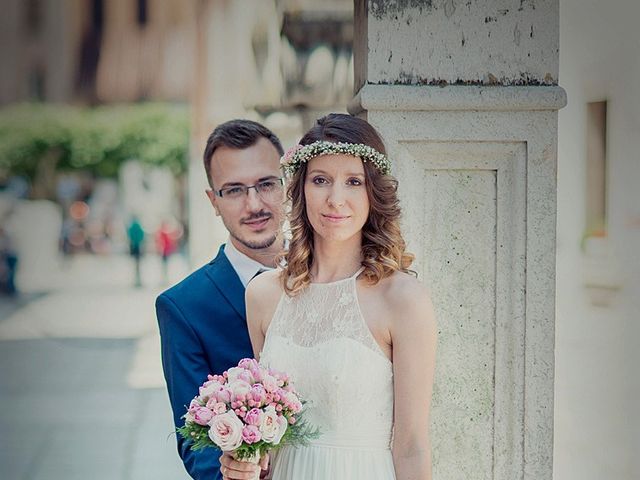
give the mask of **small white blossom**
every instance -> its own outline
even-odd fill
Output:
[[[288,150],[281,159],[281,164],[284,169],[286,174],[291,175],[304,163],[317,156],[329,154],[345,154],[355,156],[361,158],[363,162],[372,162],[382,174],[387,175],[391,173],[391,164],[386,156],[368,145],[342,142],[317,141],[307,145],[298,145]]]

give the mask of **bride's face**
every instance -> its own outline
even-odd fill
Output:
[[[339,241],[345,241],[355,237],[360,238],[362,228],[367,220],[370,206],[365,181],[365,175],[363,163],[359,157],[344,154],[321,155],[310,160],[307,169],[304,188],[306,203],[306,213],[316,235],[328,240]]]

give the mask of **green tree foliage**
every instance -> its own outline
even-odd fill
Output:
[[[5,174],[19,174],[34,180],[42,170],[49,172],[82,169],[93,173],[98,176],[116,176],[122,162],[133,159],[149,165],[169,167],[177,176],[185,171],[189,137],[188,130],[188,112],[184,106],[150,103],[85,108],[45,104],[27,104],[8,107],[0,110],[0,170]]]

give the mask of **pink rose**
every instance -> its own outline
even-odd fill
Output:
[[[188,408],[188,413],[194,414],[197,409],[201,407],[201,406],[197,399],[193,398],[195,399],[192,399]]]
[[[208,380],[211,381],[217,382],[221,384],[227,383],[226,382],[226,378],[222,375],[208,375]]]
[[[253,400],[253,401],[258,403],[260,405],[264,403],[266,399],[266,392],[263,386],[257,384],[252,387],[249,395]]]
[[[256,426],[260,425],[262,418],[262,412],[258,408],[254,408],[250,410],[249,410],[246,415],[245,414],[244,420],[247,424]]]
[[[271,370],[271,375],[275,377],[278,381],[279,386],[282,386],[289,381],[289,377],[286,373],[275,370]]]
[[[234,400],[244,401],[251,390],[251,385],[247,382],[238,378],[238,379],[229,384],[229,388],[232,393],[231,399]]]
[[[298,144],[288,149],[281,158],[281,165],[285,165],[290,163],[295,153],[302,148],[303,148],[302,145]]]
[[[246,425],[243,429],[242,433],[242,437],[244,441],[248,444],[252,444],[257,442],[261,439],[261,435],[259,430],[257,426],[253,425]]]
[[[217,392],[222,385],[216,381],[206,381],[199,389],[199,395],[205,402],[213,395]]]
[[[265,375],[263,378],[262,384],[267,392],[271,393],[275,392],[278,388],[278,382],[276,378],[274,376],[270,375]]]
[[[234,412],[230,411],[213,417],[210,422],[209,436],[214,443],[223,451],[231,451],[237,449],[242,443],[242,437],[243,423]]]
[[[294,413],[299,413],[302,409],[302,404],[296,394],[291,392],[286,392],[284,396],[283,396],[286,407],[290,409]]]
[[[209,421],[213,418],[213,412],[209,408],[203,407],[199,407],[194,413],[194,422],[200,425],[208,425]]]
[[[250,370],[257,369],[259,364],[258,363],[255,359],[251,358],[244,358],[239,362],[238,366],[242,368]]]
[[[254,380],[253,376],[251,372],[247,370],[245,370],[245,371],[239,374],[237,378],[238,380],[242,380],[248,383],[249,384],[253,384]]]
[[[219,388],[215,395],[216,399],[220,402],[227,403],[231,401],[232,392],[228,386],[223,385],[219,387]]]
[[[232,367],[225,372],[226,375],[229,383],[230,383],[236,380],[240,374],[246,371],[244,368],[238,367]]]
[[[225,413],[227,411],[227,407],[225,403],[220,402],[216,402],[211,408],[212,411],[214,415],[217,415]]]
[[[255,382],[261,382],[266,372],[264,369],[259,366],[255,367],[257,368],[250,369],[250,370]]]

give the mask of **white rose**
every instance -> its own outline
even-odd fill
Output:
[[[281,415],[277,417],[278,428],[279,426],[278,432],[275,438],[274,437],[273,445],[278,445],[280,442],[286,431],[288,427],[288,422],[286,418],[282,415]]]
[[[263,440],[268,443],[275,444],[279,443],[281,436],[279,437],[280,426],[278,422],[278,414],[273,406],[270,405],[265,408],[259,428]]]
[[[221,386],[220,382],[212,381],[206,383],[199,388],[199,396],[206,402],[214,393],[218,391]]]
[[[230,383],[236,380],[237,378],[241,373],[245,372],[245,369],[240,367],[233,367],[227,370],[227,379],[229,383]]]
[[[251,385],[245,381],[238,379],[229,384],[228,386],[232,393],[232,400],[235,400],[242,396],[246,397],[251,390]]]
[[[262,383],[264,387],[267,392],[271,393],[275,392],[278,388],[278,383],[277,379],[273,376],[268,374],[263,377]]]
[[[210,422],[209,436],[214,443],[223,451],[232,451],[238,448],[243,443],[242,435],[243,423],[232,410],[229,412],[214,416]]]

